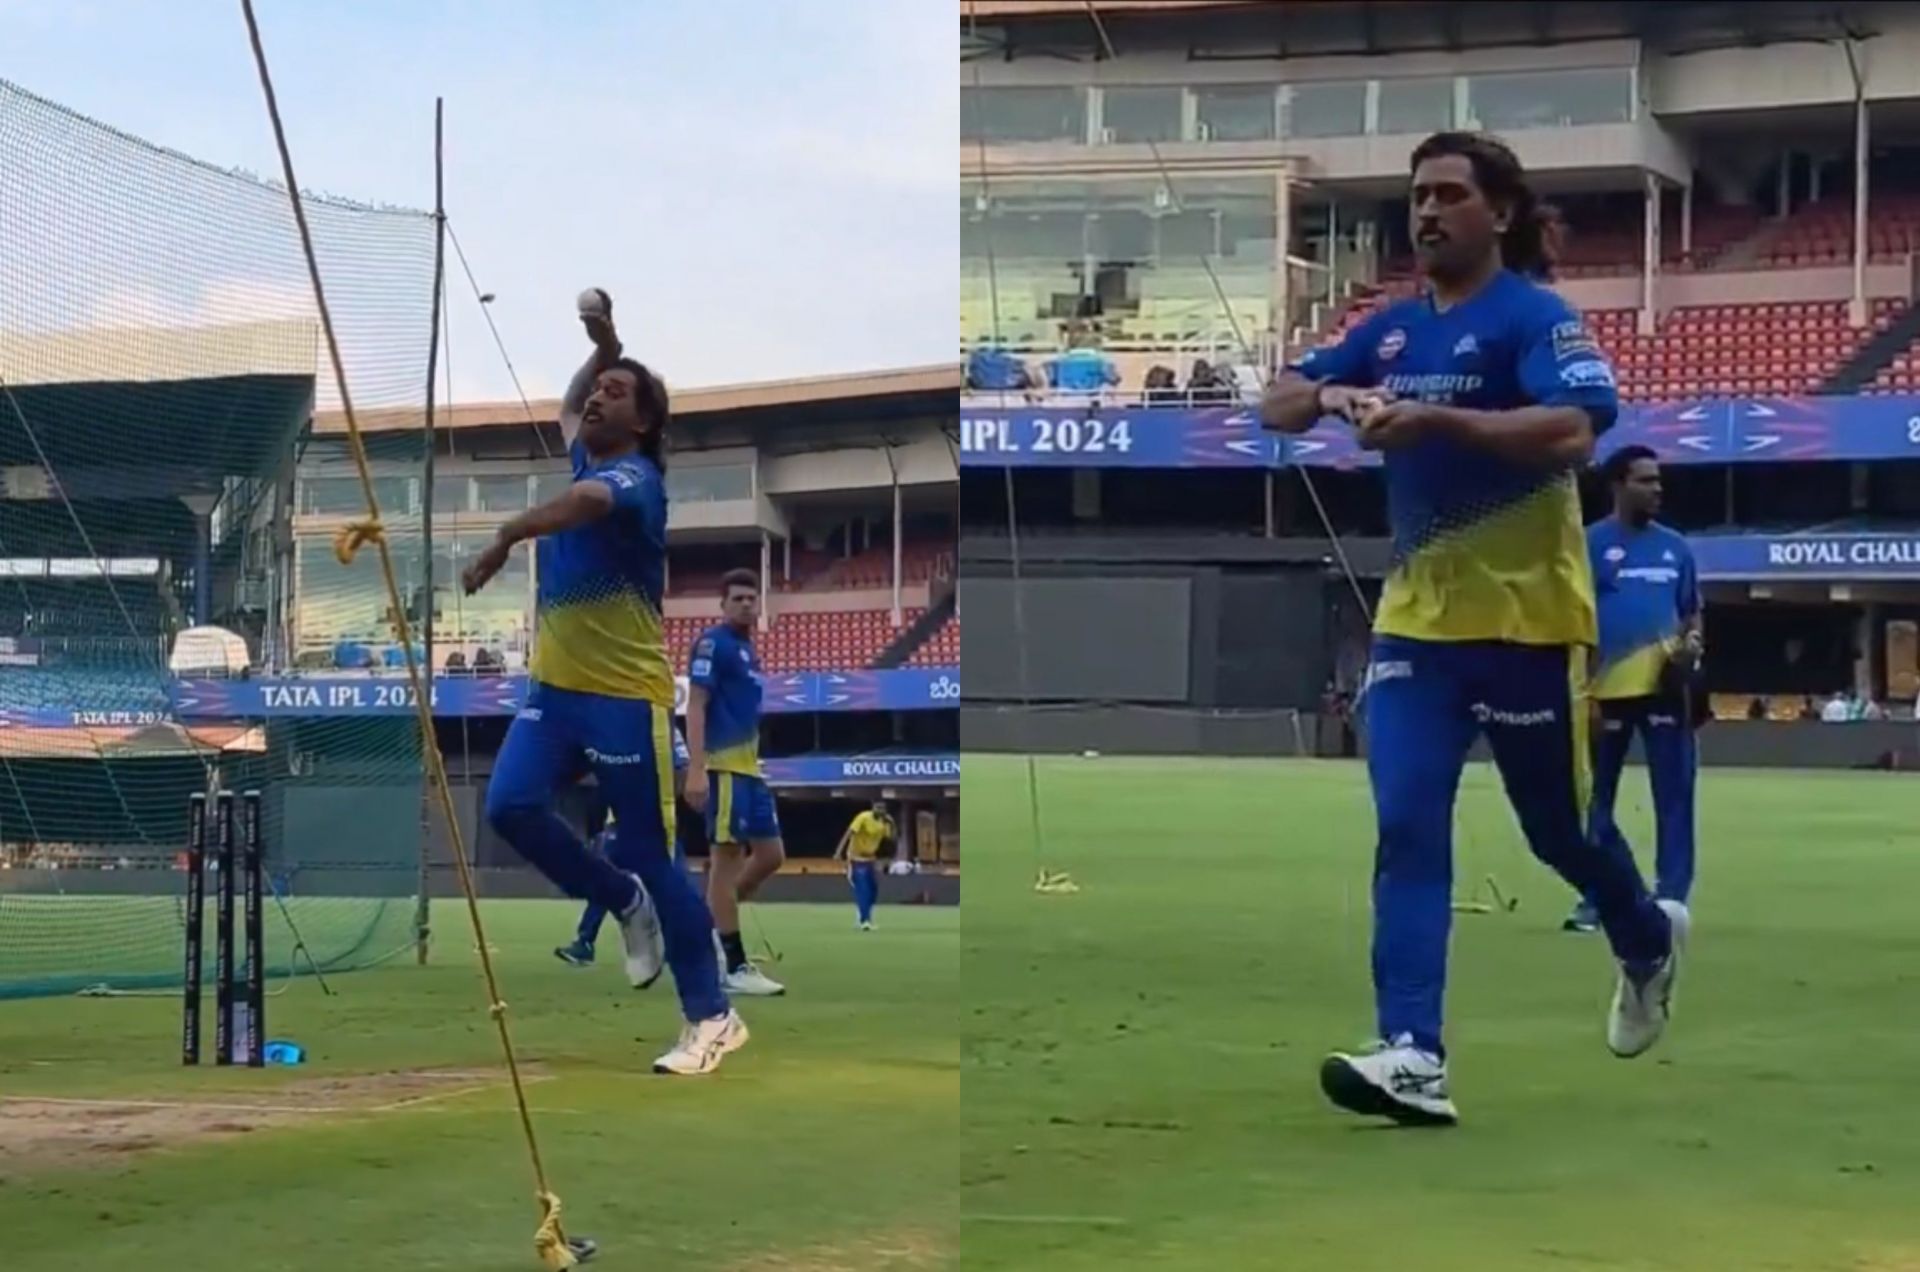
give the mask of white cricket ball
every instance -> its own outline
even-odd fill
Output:
[[[577,299],[578,312],[583,317],[605,317],[610,313],[611,299],[603,289],[591,288],[580,293]]]

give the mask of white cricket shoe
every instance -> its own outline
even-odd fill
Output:
[[[1386,1117],[1405,1125],[1449,1126],[1458,1122],[1458,1112],[1448,1093],[1446,1063],[1440,1057],[1414,1046],[1410,1035],[1404,1034],[1378,1043],[1358,1054],[1335,1052],[1323,1062],[1320,1072],[1321,1089],[1336,1106],[1365,1115]]]
[[[722,980],[723,987],[729,995],[739,995],[751,997],[771,997],[785,995],[786,989],[784,985],[770,978],[755,965],[748,963],[735,970],[724,973]]]
[[[729,1009],[725,1015],[684,1024],[676,1045],[653,1063],[654,1073],[687,1076],[703,1075],[715,1070],[725,1056],[747,1043],[750,1035],[745,1023],[735,1010]]]
[[[1669,918],[1672,938],[1669,954],[1643,980],[1635,980],[1622,964],[1608,1020],[1607,1039],[1609,1048],[1620,1058],[1633,1058],[1647,1051],[1657,1042],[1669,1020],[1677,975],[1691,920],[1687,908],[1678,901],[1661,900],[1657,903]]]
[[[659,979],[664,968],[664,939],[657,913],[649,895],[637,876],[630,875],[639,891],[637,903],[625,914],[618,916],[624,946],[624,965],[628,979],[634,988],[646,989]]]
[[[870,932],[875,930],[875,926],[873,922],[868,920],[858,922],[858,930],[865,932]]]

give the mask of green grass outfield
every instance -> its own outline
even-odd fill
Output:
[[[597,1237],[609,1272],[949,1268],[958,1262],[953,1143],[957,1134],[957,910],[883,906],[876,933],[855,932],[851,906],[760,906],[760,918],[785,960],[771,970],[793,987],[786,1000],[742,1002],[753,1040],[708,1079],[654,1078],[649,1063],[678,1033],[669,983],[635,994],[606,956],[619,948],[609,925],[598,968],[569,969],[549,952],[568,937],[578,909],[555,902],[491,902],[485,910],[523,1060],[553,1077],[531,1087],[545,1156],[571,1232]],[[537,1266],[530,1245],[537,1218],[528,1163],[505,1086],[401,1111],[324,1120],[170,1150],[104,1156],[85,1170],[43,1173],[0,1154],[0,1266],[90,1272],[427,1272],[520,1272]],[[333,1000],[304,980],[269,1002],[269,1034],[305,1043],[313,1061],[298,1071],[180,1067],[178,998],[0,1002],[0,1095],[220,1102],[223,1093],[312,1092],[315,1080],[366,1072],[497,1066],[499,1054],[462,905],[438,902],[436,963],[339,975]],[[211,1058],[211,994],[205,1021]]]
[[[1071,871],[1082,892],[1065,897],[1035,895],[1024,761],[971,755],[964,760],[967,875],[962,965],[962,1243],[967,1269],[1295,1269],[1301,1272],[1613,1270],[1911,1272],[1920,1255],[1920,779],[1909,775],[1712,770],[1702,773],[1695,939],[1671,1031],[1654,1052],[1631,1063],[1610,1057],[1602,1038],[1612,974],[1603,939],[1559,933],[1570,897],[1525,851],[1492,773],[1470,767],[1455,826],[1459,891],[1489,871],[1522,902],[1513,915],[1456,915],[1448,1018],[1454,1094],[1464,1121],[1454,1130],[1381,1130],[1325,1105],[1314,1075],[1325,1050],[1362,1041],[1372,1030],[1368,947],[1372,820],[1361,767],[1348,763],[1114,759],[1039,763],[1046,865]],[[1644,771],[1623,781],[1622,820],[1646,859],[1652,843]]]

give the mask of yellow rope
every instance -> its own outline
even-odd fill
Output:
[[[491,1015],[497,1026],[531,1163],[541,1215],[534,1247],[545,1268],[558,1272],[578,1265],[560,1224],[561,1203],[548,1182],[479,908],[460,823],[455,812],[445,764],[434,734],[431,701],[414,648],[411,628],[382,524],[364,441],[358,424],[313,245],[251,0],[241,0],[257,67],[332,366],[339,389],[354,464],[363,489],[369,516],[342,531],[335,543],[336,557],[346,564],[365,543],[375,546],[413,697],[428,773],[452,839],[453,855],[475,936]]]

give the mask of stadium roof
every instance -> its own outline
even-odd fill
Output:
[[[672,416],[678,422],[690,417],[735,412],[774,411],[787,414],[815,407],[838,411],[883,399],[953,397],[961,387],[961,370],[957,363],[892,370],[725,385],[671,391]],[[535,423],[553,423],[559,418],[559,399],[547,398],[523,404],[520,400],[457,404],[442,416],[450,430],[528,424],[530,409]],[[362,432],[391,432],[420,428],[420,406],[358,411]],[[315,435],[343,434],[346,430],[344,416],[335,410],[315,415]]]

